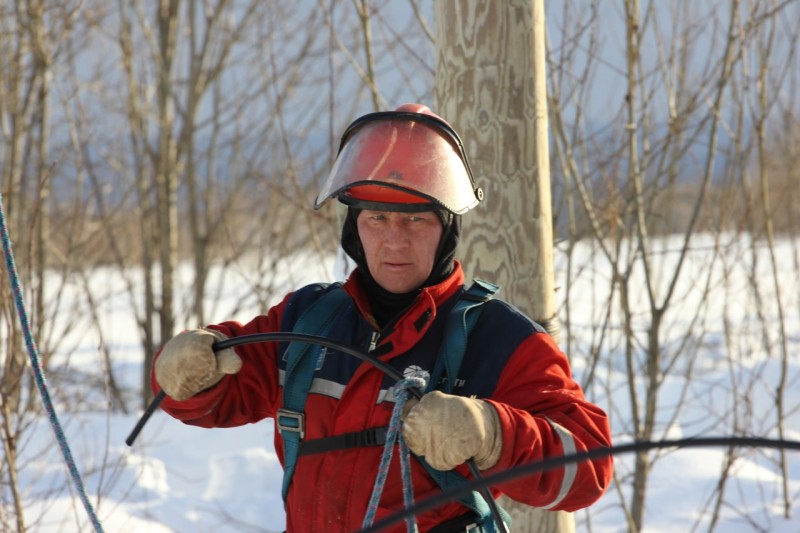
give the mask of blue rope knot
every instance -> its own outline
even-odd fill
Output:
[[[380,465],[363,523],[361,529],[370,527],[373,523],[384,487],[396,442],[399,447],[399,455],[403,488],[403,499],[405,508],[409,508],[414,505],[411,475],[410,452],[400,430],[401,416],[413,388],[421,394],[427,386],[430,374],[422,369],[410,374],[406,374],[405,379],[398,381],[392,389],[395,400],[395,404],[388,429]],[[405,518],[408,533],[417,533],[418,529],[414,516]]]

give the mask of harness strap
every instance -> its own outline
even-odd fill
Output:
[[[285,502],[298,456],[338,450],[355,446],[379,445],[381,441],[385,443],[387,428],[381,427],[302,442],[304,434],[304,406],[317,364],[316,357],[304,357],[314,346],[302,343],[290,343],[286,355],[287,364],[284,384],[284,408],[278,411],[276,422],[284,441],[284,473],[282,494]],[[479,317],[482,304],[491,299],[499,287],[483,280],[476,280],[473,284],[457,301],[446,319],[444,340],[426,391],[434,390],[444,372],[446,376],[443,392],[452,393],[466,348],[468,335]],[[326,293],[303,313],[296,323],[293,332],[326,335],[335,318],[342,313],[350,298],[340,286]],[[474,491],[458,500],[475,514],[477,531],[495,532],[491,509],[483,496]],[[464,484],[468,481],[456,471],[441,472],[428,465],[423,458],[415,456],[436,482],[444,491]],[[500,508],[503,521],[509,525],[511,517]]]
[[[472,513],[466,513],[466,514],[438,525],[429,530],[428,533],[480,533],[484,530],[475,521],[475,515]]]
[[[283,439],[284,449],[284,472],[282,490],[282,495],[285,502],[294,472],[301,440],[304,436],[304,408],[317,363],[316,357],[303,357],[311,351],[318,351],[320,347],[306,343],[291,342],[286,352],[286,366],[283,396],[283,408],[279,410],[276,416],[276,423]],[[338,286],[322,296],[300,316],[294,328],[294,332],[326,336],[335,318],[339,317],[351,300],[349,295]]]
[[[500,288],[496,285],[477,278],[467,291],[461,296],[448,316],[445,326],[445,341],[442,345],[433,370],[431,379],[426,392],[440,388],[446,393],[452,394],[466,348],[469,334],[477,322],[484,303],[490,300]],[[489,504],[480,493],[473,491],[471,493],[460,498],[460,502],[471,510],[477,518],[474,525],[482,528],[477,531],[495,532],[495,526]],[[433,468],[421,457],[415,456],[442,489],[447,490],[464,484],[468,481],[456,471],[441,471]],[[500,507],[503,522],[510,525],[510,516]],[[438,388],[443,373],[447,377],[442,387]]]
[[[352,432],[306,441],[301,441],[298,456],[303,456],[321,453],[337,451],[349,448],[373,446],[383,446],[386,442],[386,438],[388,430],[388,426],[380,426],[367,429],[360,431]]]
[[[466,350],[468,336],[478,319],[484,303],[490,300],[499,289],[497,285],[481,280],[476,279],[470,287],[459,299],[449,314],[445,326],[445,338],[436,361],[426,393],[437,389],[443,372],[446,376],[447,380],[443,388],[444,393],[452,393],[455,386],[455,381]]]
[[[452,391],[465,350],[467,338],[480,313],[474,312],[479,310],[481,305],[490,299],[500,287],[481,280],[475,280],[474,284],[463,294],[451,312],[446,326],[448,333],[454,331],[460,333],[449,338],[443,345],[434,370],[437,382],[442,372],[446,368],[448,379],[445,389],[448,394]],[[388,427],[375,427],[360,431],[325,437],[300,443],[298,456],[302,456],[335,451],[354,447],[375,446],[384,445]],[[427,393],[432,388],[429,384]]]
[[[488,533],[496,533],[497,529],[493,519],[492,510],[483,496],[478,491],[473,491],[458,498],[459,502],[473,512],[475,526],[482,528],[475,530]],[[454,490],[468,482],[467,479],[455,470],[446,471],[442,471],[435,469],[426,462],[423,457],[413,455],[417,459],[441,488],[443,492]],[[511,525],[511,517],[503,508],[498,506],[497,508],[500,513],[500,517],[506,525]]]

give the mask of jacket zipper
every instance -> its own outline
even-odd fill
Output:
[[[379,332],[376,331],[372,333],[372,334],[368,350],[368,352],[372,352],[375,349],[378,342],[380,336]]]

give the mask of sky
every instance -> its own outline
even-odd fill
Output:
[[[103,376],[98,332],[81,322],[85,318],[79,286],[66,289],[74,296],[58,320],[73,320],[71,328],[57,323],[63,333],[59,354],[53,362],[59,373],[50,390],[78,467],[105,532],[280,532],[285,524],[280,492],[282,471],[272,448],[273,427],[270,421],[231,429],[202,429],[186,426],[161,412],[156,413],[130,448],[124,442],[141,414],[110,412],[108,399],[101,389],[84,385]],[[732,373],[751,388],[763,383],[768,391],[777,381],[781,360],[755,354],[730,365],[713,327],[697,357],[696,383],[686,391],[679,375],[666,377],[664,403],[683,395],[690,399],[689,406],[674,420],[666,411],[659,424],[662,437],[716,436],[730,432],[707,422],[713,413],[730,408],[724,392],[730,388]],[[727,451],[721,447],[663,451],[650,479],[645,520],[647,533],[708,530],[708,511]],[[20,483],[24,490],[24,512],[29,531],[45,533],[91,531],[90,521],[75,494],[46,416],[35,418],[20,448]],[[769,450],[751,450],[734,464],[717,532],[800,532],[800,453],[788,452],[789,488],[793,498],[791,519],[783,518],[781,508],[781,476],[774,463],[776,452]],[[120,271],[100,270],[89,274],[92,286],[107,297],[100,299],[103,335],[110,347],[115,377],[128,391],[131,401],[142,376],[136,325],[129,308]],[[800,281],[791,279],[782,286],[791,330],[786,438],[800,441],[800,326]],[[631,455],[615,458],[622,488],[613,487],[589,510],[576,513],[577,531],[618,532],[626,530],[619,496],[629,494]],[[247,303],[249,287],[230,270],[212,276],[208,293],[222,294],[213,311],[216,319],[247,320],[258,311]],[[625,419],[626,374],[612,364],[596,371],[612,395],[595,399],[611,416],[614,439],[619,444],[630,442],[630,421]],[[284,260],[277,285],[287,290],[309,282],[333,279],[342,266],[335,258],[320,262],[302,256]],[[755,419],[768,417],[771,407],[765,395],[753,394]],[[797,244],[783,241],[778,251],[789,259],[797,259]],[[711,325],[722,322],[724,305],[716,305],[705,319]],[[592,309],[591,290],[575,290],[573,298],[586,298],[584,309]],[[700,276],[710,266],[699,257],[688,263]],[[12,520],[7,488],[3,485],[5,524]],[[572,359],[578,380],[588,370],[579,358]],[[677,312],[690,315],[697,303],[685,297],[685,308]],[[591,247],[585,243],[577,245],[582,258],[590,257]],[[577,322],[594,320],[588,312],[573,319]],[[758,436],[761,429],[753,424],[747,431]],[[760,436],[777,437],[768,427]],[[563,255],[556,253],[556,263],[563,266]],[[576,288],[592,279],[579,278]]]

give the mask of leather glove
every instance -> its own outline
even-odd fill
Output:
[[[224,334],[207,328],[201,328],[183,332],[173,338],[165,344],[155,362],[155,378],[162,388],[173,400],[184,401],[199,392],[215,385],[227,374],[235,374],[241,369],[242,361],[231,347],[215,354],[212,348],[213,343],[227,338]]]
[[[498,415],[494,407],[487,402],[481,400],[446,394],[439,391],[433,391],[423,396],[418,402],[410,399],[403,416],[403,436],[410,450],[417,455],[423,456],[430,465],[438,470],[447,471],[463,463],[470,458],[474,458],[477,467],[482,471],[494,466],[500,458],[502,447],[502,434]]]

